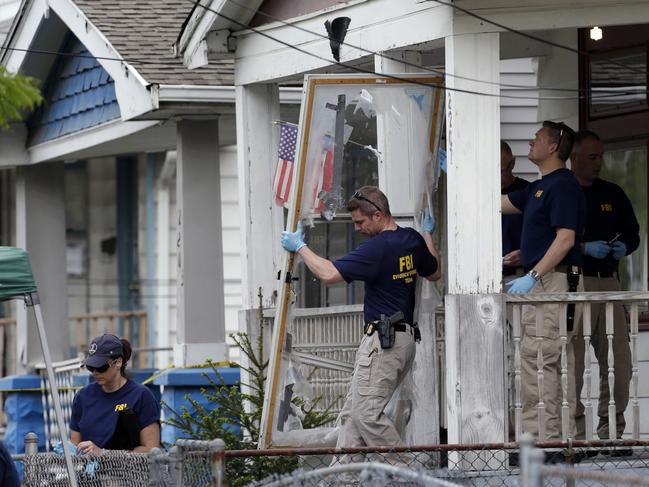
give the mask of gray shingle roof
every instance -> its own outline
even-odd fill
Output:
[[[172,47],[175,42],[185,20],[192,10],[192,2],[185,0],[74,0],[90,20],[108,39],[114,47],[128,62],[134,66],[147,82],[160,84],[213,85],[233,85],[234,64],[232,60],[212,61],[205,67],[189,70],[183,64],[182,59],[174,57]],[[137,61],[143,60],[148,62],[143,64]]]

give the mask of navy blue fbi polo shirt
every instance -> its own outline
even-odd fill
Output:
[[[520,249],[523,218],[522,214],[502,214],[502,255],[504,256],[515,250]],[[516,177],[512,183],[507,187],[501,189],[501,194],[504,195],[526,188],[530,183],[526,180]],[[515,267],[507,266],[503,266],[503,271],[515,271]]]
[[[583,186],[582,189],[585,195],[587,207],[587,218],[584,238],[585,242],[600,240],[608,242],[615,237],[616,233],[622,234],[618,239],[626,245],[627,255],[636,250],[639,244],[639,226],[629,199],[621,188],[615,184],[598,178],[594,180],[592,186]],[[612,252],[603,259],[597,259],[583,254],[583,267],[585,271],[617,271],[618,261],[613,258]]]
[[[70,425],[70,429],[81,433],[83,441],[90,440],[96,445],[102,448],[110,441],[116,428],[119,412],[129,409],[134,410],[140,430],[160,420],[160,408],[151,391],[146,387],[129,379],[125,385],[116,391],[109,393],[104,392],[100,385],[96,383],[92,383],[82,389],[75,395],[72,406]]]
[[[556,229],[563,228],[574,230],[576,235],[575,244],[559,265],[581,265],[580,245],[586,218],[586,206],[583,192],[572,172],[564,167],[554,171],[533,182],[525,189],[507,195],[514,206],[523,212],[523,228],[521,238],[521,256],[524,267],[529,270],[541,260],[556,237]]]
[[[415,302],[415,294],[417,273],[425,278],[436,272],[438,264],[434,256],[430,253],[422,236],[415,229],[398,227],[395,231],[385,231],[363,242],[353,251],[333,263],[346,282],[361,281],[365,282],[364,315],[365,323],[379,319],[381,314],[389,316],[399,311],[403,311],[406,322],[412,324]]]

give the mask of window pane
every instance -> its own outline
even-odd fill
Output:
[[[647,106],[647,80],[646,76],[647,62],[646,51],[620,54],[610,53],[601,56],[593,55],[590,60],[590,116],[621,111],[627,111]],[[633,69],[627,69],[623,66],[628,66]]]
[[[631,148],[610,150],[605,153],[604,160],[604,166],[601,174],[602,178],[618,184],[625,192],[629,198],[640,226],[640,244],[638,249],[630,255],[621,260],[619,270],[623,290],[642,291],[647,291],[647,155],[647,150],[646,146]]]

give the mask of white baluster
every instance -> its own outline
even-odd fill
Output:
[[[561,378],[562,400],[561,416],[562,432],[562,436],[563,440],[567,440],[570,435],[570,411],[568,399],[568,370],[567,347],[568,338],[567,337],[567,303],[561,303],[559,306],[559,319],[561,350]]]
[[[593,415],[594,415],[592,399],[592,385],[591,362],[590,348],[591,334],[591,303],[585,301],[583,311],[583,324],[584,346],[584,381],[586,393],[585,401],[584,405],[585,409],[585,436],[587,440],[592,440],[594,432],[593,429]]]
[[[614,439],[617,437],[616,416],[616,411],[614,393],[615,380],[614,367],[614,354],[613,347],[614,325],[614,302],[606,302],[606,331],[608,343],[608,354],[607,358],[608,368],[608,380],[609,396],[610,398],[608,407],[609,425],[609,439]]]
[[[637,348],[638,334],[638,302],[631,303],[630,323],[632,355],[632,379],[633,383],[632,402],[633,426],[633,439],[639,439],[640,435],[640,413],[638,396],[639,380],[639,372]]]
[[[539,441],[542,441],[546,439],[546,409],[544,401],[544,361],[542,348],[544,332],[544,323],[545,305],[540,304],[535,307],[536,315],[536,331],[537,353],[537,374],[538,396],[539,401],[537,406],[538,416],[538,421]]]
[[[519,441],[522,434],[522,422],[521,375],[521,354],[520,350],[521,336],[521,305],[517,304],[513,304],[513,333],[514,355],[514,390],[515,412],[515,440]]]

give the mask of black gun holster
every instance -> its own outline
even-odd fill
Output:
[[[567,273],[568,289],[569,292],[576,292],[579,284],[580,274],[579,268],[575,266],[570,266]],[[575,309],[575,303],[569,303],[567,309],[567,331],[569,332],[573,331],[574,327]]]
[[[394,326],[395,324],[404,320],[404,316],[403,312],[399,311],[394,314],[394,315],[387,317],[381,313],[379,320],[372,322],[379,335],[379,339],[382,349],[389,349],[393,347],[395,342],[395,335],[396,331]]]

